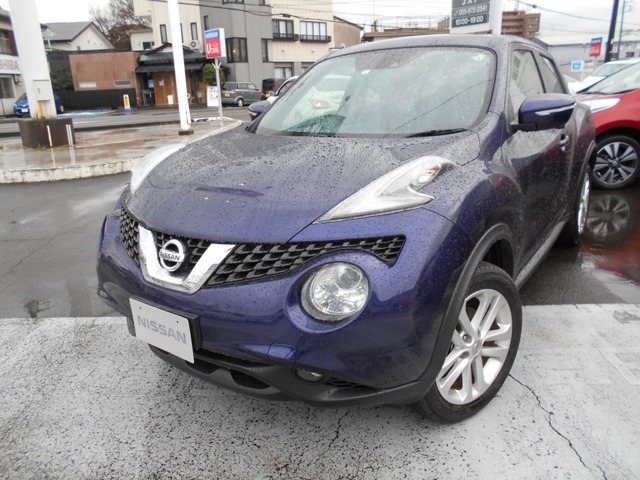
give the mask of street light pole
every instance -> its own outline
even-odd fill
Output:
[[[185,70],[183,46],[181,35],[181,29],[178,2],[178,0],[167,0],[169,20],[171,30],[174,65],[179,112],[180,122],[180,135],[185,135],[194,133],[190,126],[190,120]]]

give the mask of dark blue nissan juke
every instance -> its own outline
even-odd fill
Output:
[[[128,318],[129,332],[150,345],[160,358],[193,376],[239,392],[269,399],[293,399],[317,406],[412,404],[422,415],[443,422],[461,421],[484,407],[502,386],[514,361],[520,340],[522,313],[518,290],[557,240],[576,245],[584,228],[590,187],[587,167],[594,151],[594,126],[589,109],[575,102],[549,53],[534,44],[516,37],[478,35],[413,37],[372,43],[336,51],[312,66],[270,110],[246,127],[188,144],[164,147],[135,165],[130,184],[104,223],[98,251],[99,295]]]

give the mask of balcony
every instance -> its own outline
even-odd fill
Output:
[[[297,41],[299,40],[299,36],[298,34],[288,33],[275,33],[274,31],[273,36],[273,40]]]
[[[300,35],[300,41],[303,42],[322,42],[327,43],[332,41],[332,37],[330,36],[318,35]]]

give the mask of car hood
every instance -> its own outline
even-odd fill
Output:
[[[19,100],[15,102],[15,106],[19,107],[20,108],[27,108],[29,107],[28,102],[26,99],[24,100]]]
[[[405,162],[426,155],[439,155],[462,165],[478,156],[479,144],[478,134],[469,131],[451,135],[425,138],[388,140],[314,137],[262,136],[243,131],[233,131],[209,137],[186,146],[157,165],[131,196],[125,199],[127,208],[146,228],[182,236],[226,243],[246,242],[284,243],[337,204],[374,180]]]

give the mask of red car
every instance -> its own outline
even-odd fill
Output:
[[[599,188],[608,189],[617,189],[627,187],[635,182],[640,172],[640,62],[616,73],[580,92],[578,100],[590,106],[596,124],[597,142],[597,157],[592,161],[591,168],[592,183]]]

